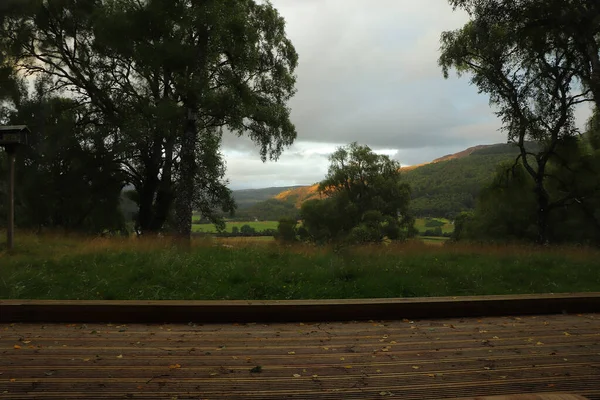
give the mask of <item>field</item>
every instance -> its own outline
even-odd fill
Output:
[[[257,222],[253,221],[249,222],[231,221],[226,221],[226,232],[230,232],[234,226],[240,228],[244,225],[249,225],[257,231],[262,231],[268,229],[277,230],[278,221],[259,221]],[[192,227],[193,232],[216,233],[216,230],[213,224],[193,224]],[[418,218],[415,222],[415,226],[420,233],[423,233],[428,230],[432,230],[435,228],[426,226],[428,219],[422,218]],[[453,232],[454,227],[449,220],[441,218],[434,218],[433,221],[438,221],[443,224],[441,227],[443,233],[449,233]],[[444,240],[446,239],[434,238],[429,238],[424,240],[431,242],[434,241]],[[192,221],[197,221],[199,217],[194,217]]]
[[[241,228],[244,225],[248,225],[253,228],[257,231],[263,231],[269,229],[277,230],[278,221],[260,221],[256,222],[254,221],[248,222],[230,221],[226,221],[226,232],[231,232],[232,228],[235,227]],[[212,224],[193,224],[192,227],[193,232],[215,233],[217,232],[215,226]]]
[[[308,246],[283,246],[274,241],[195,239],[190,250],[177,248],[168,238],[104,238],[88,239],[60,236],[40,236],[18,233],[16,250],[11,255],[0,249],[0,298],[29,299],[307,299],[478,295],[600,291],[599,250],[580,248],[540,248],[520,246],[483,246],[461,245],[428,246],[416,241],[400,244],[337,249]]]
[[[433,218],[429,219],[423,218],[417,218],[415,222],[415,227],[420,233],[424,233],[427,230],[432,230],[436,228],[426,226],[428,221],[438,221],[441,225],[442,233],[451,233],[454,231],[454,227],[448,219],[440,218]]]

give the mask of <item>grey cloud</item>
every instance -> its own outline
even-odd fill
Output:
[[[444,80],[436,61],[439,56],[439,38],[442,31],[460,28],[467,20],[466,14],[452,11],[446,0],[379,0],[370,2],[363,0],[271,0],[286,21],[286,29],[299,54],[297,94],[289,103],[298,133],[297,142],[284,153],[278,162],[260,163],[257,147],[248,139],[225,134],[223,142],[228,162],[228,173],[232,187],[262,187],[277,184],[309,184],[321,179],[327,170],[327,154],[309,152],[310,148],[325,147],[330,148],[356,141],[376,149],[397,149],[396,157],[403,164],[419,164],[473,145],[505,142],[505,135],[497,130],[502,126],[488,105],[488,97],[479,94],[466,77]]]

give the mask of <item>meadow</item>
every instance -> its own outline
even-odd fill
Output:
[[[430,246],[418,241],[348,248],[317,247],[306,245],[286,246],[273,241],[235,239],[195,238],[189,251],[179,248],[168,238],[84,238],[60,235],[37,235],[18,232],[15,250],[10,254],[0,246],[0,299],[88,299],[92,300],[139,299],[157,300],[172,299],[306,299],[484,295],[600,291],[600,250],[574,247],[546,248],[513,245],[491,246],[461,244]]]
[[[266,230],[276,230],[278,225],[278,221],[250,221],[246,222],[238,221],[226,221],[226,227],[225,232],[231,233],[233,227],[237,227],[239,230],[243,225],[248,225],[253,228],[258,232]],[[415,227],[422,235],[425,231],[434,229],[434,227],[427,226],[428,222],[434,221],[439,223],[443,233],[453,233],[454,227],[449,220],[441,218],[417,218],[415,222]],[[199,216],[194,216],[192,228],[193,232],[216,233],[217,231],[213,224],[202,224],[194,223],[199,220]],[[446,238],[429,237],[424,239],[430,242],[436,242],[445,240]]]
[[[253,228],[258,232],[263,231],[269,229],[276,230],[278,225],[278,221],[251,221],[247,222],[233,221],[227,221],[225,231],[231,233],[233,227],[237,227],[239,230],[243,225],[248,225]],[[213,224],[192,224],[192,231],[194,232],[213,233],[218,232]]]

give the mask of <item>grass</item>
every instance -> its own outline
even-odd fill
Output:
[[[231,229],[235,226],[239,228],[246,224],[252,227],[257,231],[262,231],[268,229],[277,229],[278,221],[253,221],[249,222],[231,221],[226,221],[226,231],[231,233]],[[213,224],[193,224],[192,228],[194,232],[216,233],[216,230]],[[423,233],[428,230],[433,230],[434,228],[430,227],[426,227],[427,219],[423,218],[418,218],[415,222],[415,226],[420,233]],[[435,218],[433,219],[445,223],[441,228],[443,233],[453,233],[454,227],[449,220],[441,218]],[[200,216],[194,216],[193,221],[197,221]]]
[[[428,230],[432,230],[436,228],[431,227],[427,227],[426,224],[429,219],[425,218],[417,218],[415,221],[415,228],[420,232],[418,233],[423,233]],[[442,230],[442,233],[452,233],[454,230],[454,225],[452,225],[448,219],[442,218],[431,218],[431,220],[439,221],[445,224],[441,226]]]
[[[257,231],[263,231],[267,229],[272,229],[276,230],[278,225],[278,221],[256,221],[248,222],[230,221],[226,221],[226,231],[230,233],[234,226],[240,228],[244,225],[248,225],[253,228]],[[192,227],[193,232],[215,233],[217,232],[215,226],[212,224],[193,224]]]
[[[338,250],[308,246],[285,247],[272,241],[256,241],[195,239],[189,252],[178,248],[167,238],[139,239],[87,239],[59,236],[37,236],[20,233],[17,237],[17,248],[11,255],[0,249],[0,298],[27,299],[256,299],[304,299],[445,296],[600,291],[600,250],[581,248],[539,248],[523,246],[484,246],[462,245],[428,246],[417,241],[385,246],[370,246]]]

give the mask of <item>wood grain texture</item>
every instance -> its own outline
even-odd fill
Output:
[[[512,315],[531,315],[573,313],[591,313],[600,312],[600,293],[574,293],[564,294],[473,296],[423,298],[314,300],[268,301],[89,301],[67,300],[0,300],[0,323],[23,322],[80,322],[99,323],[107,321],[133,323],[185,323],[192,322],[213,323],[248,322],[348,321],[353,320],[418,318],[445,318]]]
[[[0,324],[0,399],[354,399],[478,399],[503,400],[559,400],[582,399],[566,395],[578,395],[591,400],[600,400],[600,314],[499,317],[315,323],[154,324],[80,323],[42,324]],[[530,397],[513,397],[527,393]]]

